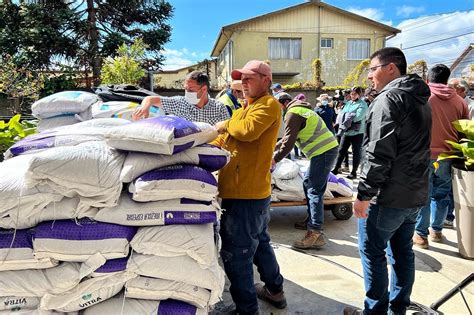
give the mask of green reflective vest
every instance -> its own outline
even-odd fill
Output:
[[[328,151],[333,148],[337,147],[338,143],[334,135],[326,126],[322,118],[312,110],[308,108],[300,106],[296,106],[288,108],[288,112],[302,116],[306,119],[306,126],[298,132],[296,143],[299,149],[304,153],[308,159]]]

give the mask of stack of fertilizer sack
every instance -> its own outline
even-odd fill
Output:
[[[214,201],[217,193],[215,180],[211,173],[198,166],[207,167],[213,172],[228,163],[229,155],[221,149],[203,144],[215,138],[217,133],[210,125],[189,122],[176,117],[163,116],[133,123],[120,119],[98,119],[56,129],[26,138],[10,148],[6,154],[7,160],[0,164],[0,297],[0,313],[5,312],[35,310],[65,312],[79,311],[108,300],[127,287],[124,298],[111,299],[107,304],[87,309],[87,314],[103,314],[106,308],[114,309],[116,301],[129,314],[141,314],[165,310],[169,314],[204,313],[219,300],[223,290],[223,273],[217,264],[217,251],[214,241],[212,225],[219,217],[220,210]],[[134,181],[129,186],[130,194],[122,192],[127,176]],[[173,179],[185,176],[192,176],[185,182]],[[130,153],[124,150],[137,150],[154,153]],[[178,163],[192,163],[196,165],[174,165]],[[179,310],[194,310],[184,313]]]
[[[67,126],[95,118],[121,118],[131,121],[134,110],[139,106],[139,102],[125,101],[110,101],[104,102],[97,94],[81,91],[66,91],[53,94],[37,101],[32,106],[32,112],[33,116],[39,119],[38,128],[39,132],[62,126]],[[163,115],[163,111],[155,107],[150,107],[150,117],[155,117]]]
[[[285,201],[305,201],[305,196],[303,188],[303,177],[309,166],[309,160],[300,160],[296,162],[285,158],[276,164],[275,170],[272,173],[272,202]],[[339,177],[331,173],[328,175],[328,184],[324,195],[324,199],[333,199],[338,196],[352,197],[353,182],[343,177]]]

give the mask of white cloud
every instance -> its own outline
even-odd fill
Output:
[[[384,24],[391,25],[392,25],[392,21],[389,21],[383,20],[384,15],[384,11],[374,8],[364,8],[354,7],[350,7],[346,10],[351,12],[369,19],[377,21]]]
[[[425,8],[423,7],[417,7],[404,5],[400,7],[395,8],[397,9],[396,16],[408,17],[415,13],[421,13],[425,11]]]
[[[437,63],[443,63],[450,66],[468,45],[474,41],[474,34],[460,35],[473,32],[474,10],[471,11],[420,17],[418,18],[405,20],[395,27],[403,31],[395,37],[387,41],[387,46],[401,47],[407,58],[409,64],[421,59],[426,61],[430,65]],[[442,40],[436,43],[428,44],[426,43]],[[443,40],[450,37],[456,37],[448,40]],[[420,46],[412,48],[414,46]]]
[[[196,63],[200,61],[205,58],[198,58],[204,54],[208,55],[207,53],[195,52],[190,52],[187,48],[183,48],[179,50],[169,49],[162,50],[161,52],[166,59],[164,60],[163,70],[174,70],[189,66]]]

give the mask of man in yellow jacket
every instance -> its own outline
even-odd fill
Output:
[[[219,173],[219,194],[222,199],[222,208],[226,210],[222,214],[220,234],[222,239],[221,255],[226,273],[230,281],[230,292],[236,305],[236,314],[258,314],[258,298],[265,300],[277,308],[285,308],[287,303],[283,290],[283,279],[273,250],[270,244],[270,236],[268,232],[269,212],[271,200],[271,176],[270,171],[274,149],[281,120],[281,108],[277,100],[268,93],[272,80],[272,74],[269,65],[261,61],[254,60],[249,62],[241,69],[233,70],[231,74],[233,80],[242,80],[244,95],[248,101],[248,106],[237,110],[231,119],[215,124],[220,135],[213,143],[231,152],[231,160]],[[253,262],[257,267],[263,284],[253,284]]]

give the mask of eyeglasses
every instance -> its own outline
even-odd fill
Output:
[[[377,70],[377,68],[386,66],[387,65],[389,64],[382,64],[380,65],[379,65],[368,68],[368,72],[371,73]]]

